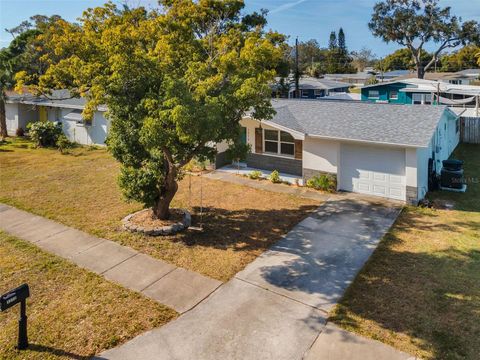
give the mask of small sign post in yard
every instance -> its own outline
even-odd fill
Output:
[[[17,304],[20,303],[20,312],[18,336],[18,343],[17,348],[20,350],[26,349],[28,346],[27,325],[26,306],[26,300],[29,296],[29,289],[28,284],[24,284],[0,296],[0,311],[4,311]]]

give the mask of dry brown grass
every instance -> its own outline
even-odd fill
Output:
[[[65,358],[86,359],[101,351],[118,345],[149,329],[160,326],[176,317],[175,311],[146,298],[139,294],[109,282],[99,276],[78,267],[58,257],[44,252],[26,242],[0,232],[0,292],[6,291],[25,282],[29,283],[31,296],[27,302],[28,330],[30,345],[28,351],[15,351],[17,331],[18,305],[0,315],[0,359],[54,359]]]
[[[317,202],[288,195],[268,192],[237,185],[192,176],[192,198],[189,197],[189,177],[183,180],[172,204],[177,207],[188,207],[191,202],[194,214],[199,213],[201,181],[203,186],[203,233],[191,231],[172,237],[151,237],[126,232],[121,229],[121,219],[128,214],[141,209],[141,204],[124,202],[116,183],[118,165],[104,149],[89,150],[85,148],[73,149],[70,155],[61,155],[58,151],[46,149],[31,149],[29,141],[9,140],[14,142],[0,148],[0,201],[55,220],[65,224],[120,243],[174,264],[223,281],[228,280],[277,240],[310,212],[318,206]],[[193,215],[194,225],[199,225],[199,217]]]
[[[405,209],[347,292],[341,303],[332,314],[331,319],[347,329],[378,340],[425,359],[478,359],[480,352],[480,159],[480,146],[463,144],[456,152],[455,157],[466,160],[466,176],[471,178],[468,191],[464,194],[441,192],[433,193],[431,197],[435,199],[446,199],[456,203],[455,210],[438,210],[409,207]]]

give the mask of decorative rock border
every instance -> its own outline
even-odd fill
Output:
[[[136,224],[131,221],[131,218],[136,215],[143,212],[150,211],[150,209],[144,209],[137,212],[127,215],[122,221],[124,228],[132,232],[139,232],[147,235],[154,236],[159,236],[172,235],[184,230],[188,228],[191,224],[191,214],[185,209],[179,209],[184,215],[182,221],[169,225],[158,227],[141,226]]]

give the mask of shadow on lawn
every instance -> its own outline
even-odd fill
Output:
[[[293,209],[260,210],[256,209],[229,210],[213,207],[204,208],[201,225],[203,226],[203,232],[189,231],[170,238],[172,242],[182,242],[190,246],[194,245],[224,249],[231,248],[237,251],[248,251],[252,250],[265,249],[272,244],[299,222],[315,210],[318,206],[303,206]],[[197,215],[192,216],[192,226],[200,226],[200,217]],[[199,215],[200,209],[196,207],[192,210]]]
[[[390,233],[377,249],[354,282],[347,290],[341,302],[330,319],[348,329],[369,332],[384,342],[397,342],[391,336],[391,332],[396,332],[398,336],[408,335],[412,345],[402,346],[405,351],[421,350],[416,355],[436,359],[477,359],[480,352],[480,344],[477,337],[480,332],[480,277],[480,251],[475,249],[466,252],[453,247],[433,252],[415,252],[394,250],[396,245],[404,241]],[[473,221],[453,223],[443,226],[449,231],[465,227],[470,231],[479,231],[479,224]],[[364,321],[371,321],[384,330],[379,334],[370,328]],[[425,230],[430,230],[426,224],[418,224]],[[400,340],[404,345],[407,340]]]
[[[29,344],[28,350],[34,352],[44,353],[48,353],[49,354],[45,356],[52,355],[65,357],[67,358],[77,360],[86,360],[91,358],[91,356],[86,356],[80,355],[73,353],[60,349],[55,348],[48,346],[41,345],[37,344]]]

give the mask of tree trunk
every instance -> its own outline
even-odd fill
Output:
[[[0,140],[2,141],[8,136],[7,132],[6,119],[5,100],[4,94],[1,94],[0,99]]]
[[[161,193],[153,207],[153,212],[155,217],[162,220],[166,220],[169,219],[170,213],[170,204],[174,197],[178,189],[178,185],[176,181],[176,174],[177,172],[175,167],[173,164],[169,164],[168,168],[168,172],[165,178],[164,184],[162,184],[161,189]]]
[[[417,65],[417,78],[422,79],[424,79],[425,72],[424,67],[420,64],[421,65]]]

